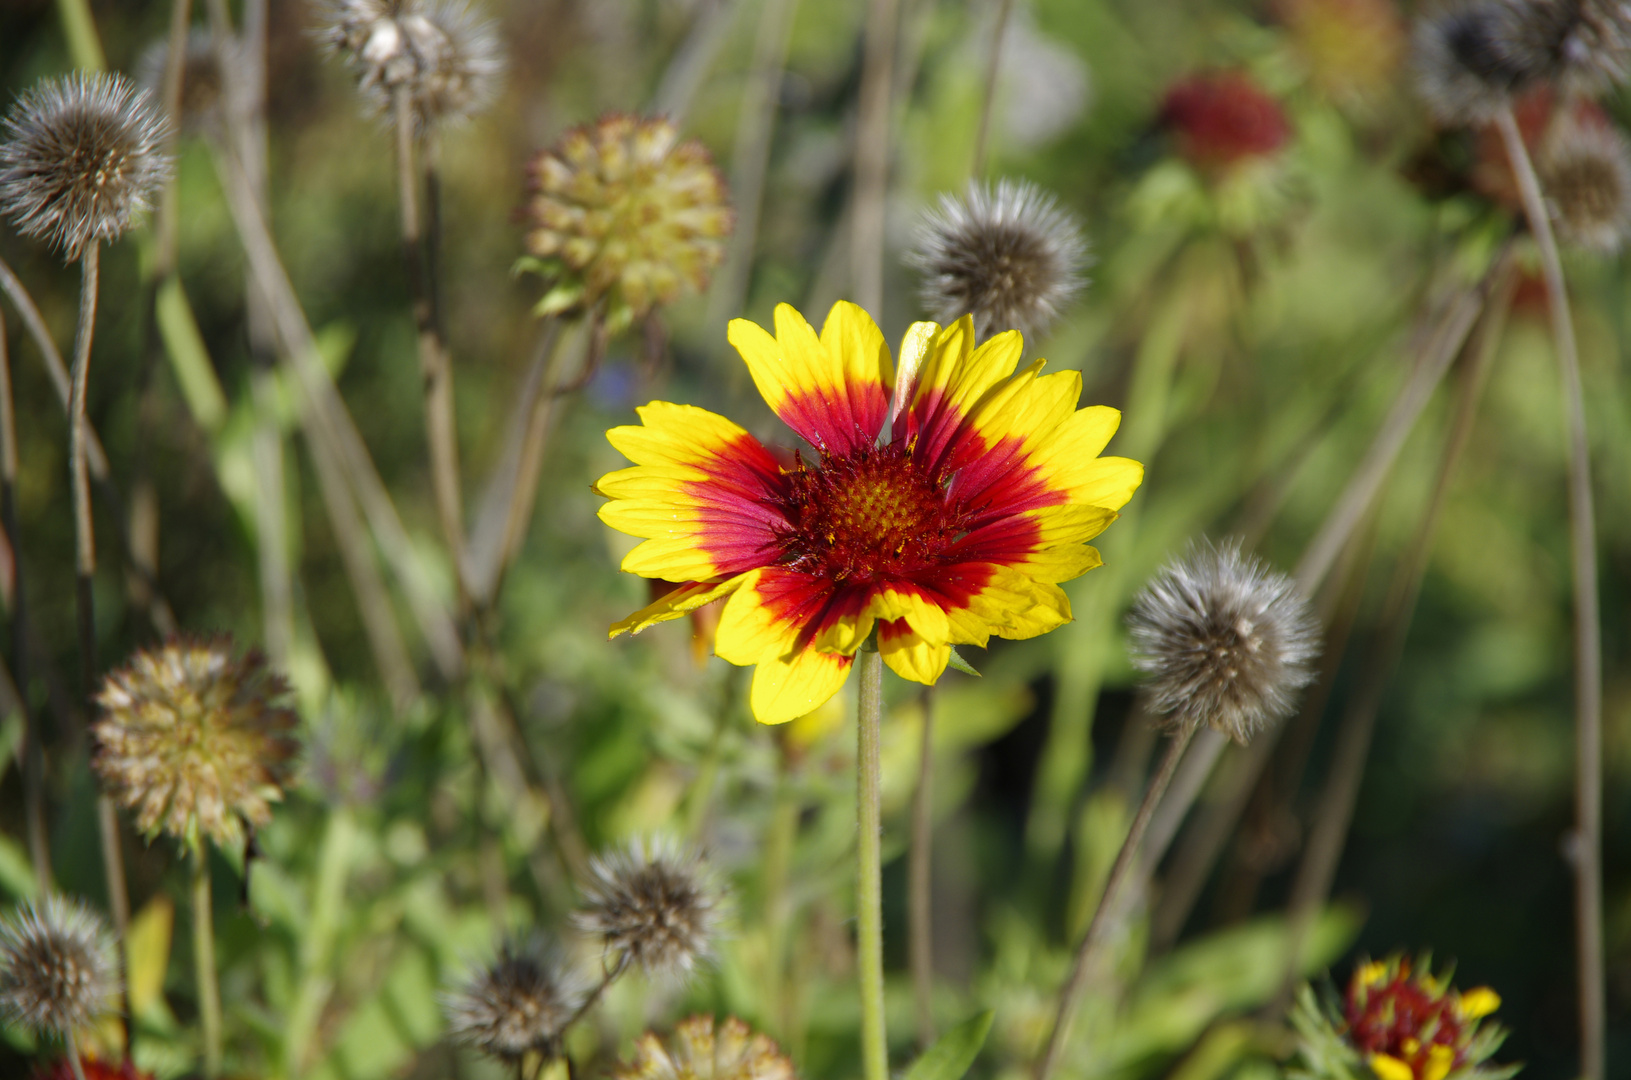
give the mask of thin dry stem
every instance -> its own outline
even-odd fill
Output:
[[[922,723],[918,780],[912,803],[912,826],[908,875],[909,905],[909,948],[919,1049],[926,1049],[935,1040],[932,1007],[933,981],[932,886],[933,797],[932,785],[934,757],[933,752],[934,688],[930,685],[921,693]]]
[[[1132,884],[1132,872],[1138,864],[1141,845],[1155,809],[1161,802],[1196,731],[1195,726],[1186,726],[1173,735],[1139,806],[1109,874],[1093,916],[1076,952],[1070,973],[1062,991],[1052,1033],[1036,1074],[1037,1080],[1049,1080],[1058,1068],[1105,932],[1119,910],[1122,891]]]
[[[395,573],[441,675],[450,681],[459,678],[464,668],[464,650],[451,615],[437,595],[362,440],[319,355],[317,345],[241,167],[232,154],[217,157],[224,190],[253,275],[271,309],[279,342],[307,404],[300,417],[315,450],[331,455],[361,509],[376,544]]]
[[[898,0],[868,0],[855,153],[855,168],[851,226],[851,282],[855,302],[869,311],[878,311],[882,300],[883,250],[889,165],[889,133],[893,95],[893,74],[898,26]]]
[[[991,36],[990,51],[984,86],[970,174],[976,180],[985,174],[990,124],[994,108],[1003,45],[1013,9],[1013,0],[999,0],[995,26]]]
[[[424,178],[416,165],[413,107],[409,88],[404,83],[393,91],[402,249],[412,301],[420,363],[428,451],[439,522],[462,597],[467,593],[464,578],[465,541],[456,431],[452,369],[445,340],[437,323],[430,275],[433,271],[427,256],[434,245],[427,245],[421,220],[420,199]]]
[[[1315,915],[1330,892],[1354,812],[1381,701],[1400,660],[1431,553],[1432,543],[1451,482],[1470,435],[1511,292],[1509,271],[1503,275],[1503,290],[1482,321],[1479,338],[1470,350],[1471,363],[1441,455],[1432,490],[1422,516],[1397,566],[1378,622],[1379,628],[1363,675],[1358,681],[1338,730],[1330,772],[1324,785],[1302,862],[1293,883],[1288,910],[1287,947],[1281,989],[1274,1007],[1276,1014],[1289,1005]]]
[[[1574,600],[1576,729],[1576,829],[1569,846],[1576,882],[1577,957],[1579,973],[1582,1073],[1585,1080],[1603,1080],[1606,1067],[1606,977],[1603,937],[1601,849],[1602,845],[1602,667],[1593,499],[1584,400],[1577,347],[1560,258],[1539,182],[1510,107],[1495,117],[1507,154],[1518,181],[1529,225],[1540,253],[1563,392],[1569,453],[1568,482]]]

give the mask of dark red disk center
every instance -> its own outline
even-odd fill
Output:
[[[867,582],[904,576],[940,564],[941,556],[962,530],[960,509],[948,501],[944,485],[916,462],[903,443],[881,446],[866,445],[842,457],[824,455],[816,468],[797,457],[783,510],[790,527],[781,538],[785,554],[781,565],[837,581]]]

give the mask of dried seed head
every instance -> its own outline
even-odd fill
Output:
[[[1518,34],[1514,25],[1518,17],[1512,5],[1501,0],[1472,0],[1419,19],[1413,38],[1413,60],[1418,94],[1438,120],[1452,125],[1485,122],[1508,105],[1513,95],[1533,84],[1537,73],[1510,50],[1510,43]]]
[[[698,856],[665,839],[637,840],[622,851],[594,858],[585,909],[575,914],[575,922],[584,931],[601,939],[608,963],[630,962],[652,975],[686,975],[711,955],[723,913],[724,901],[711,872]]]
[[[539,936],[520,942],[505,942],[496,960],[467,980],[458,990],[443,1000],[453,1039],[504,1061],[517,1061],[530,1051],[553,1053],[566,1026],[584,1001],[585,989],[579,976],[565,963],[559,950]]]
[[[1512,68],[1524,71],[1530,81],[1547,80],[1572,94],[1595,94],[1625,80],[1631,65],[1631,11],[1622,0],[1501,0],[1505,16],[1496,22],[1500,49]]]
[[[538,307],[541,315],[585,310],[606,299],[615,322],[643,316],[655,306],[673,302],[685,285],[702,292],[722,258],[733,222],[725,184],[703,144],[694,140],[679,142],[677,129],[667,118],[611,114],[592,124],[572,129],[529,163],[529,195],[521,213],[527,226],[525,245],[554,286]]]
[[[151,199],[170,172],[170,161],[161,151],[166,125],[148,97],[122,75],[76,73],[42,82],[20,96],[4,122],[6,141],[0,148],[0,209],[25,234],[47,242],[74,260],[88,243],[111,241],[126,231],[140,213],[150,208]]]
[[[612,1080],[796,1080],[792,1064],[769,1037],[752,1031],[744,1022],[732,1016],[716,1027],[713,1015],[693,1016],[677,1024],[666,1041],[651,1031],[637,1039],[633,1061],[613,1069]]]
[[[421,127],[464,120],[483,110],[494,98],[505,64],[495,24],[479,16],[466,0],[329,0],[320,8],[317,38],[348,63],[371,110],[381,115],[391,115],[394,90],[405,87],[413,104],[415,123]]]
[[[1179,728],[1208,724],[1243,744],[1260,727],[1287,714],[1294,704],[1295,692],[1312,680],[1311,662],[1319,651],[1317,623],[1292,581],[1231,545],[1205,545],[1163,569],[1136,598],[1128,618],[1136,667],[1148,677],[1145,688],[1153,709]]]
[[[1088,263],[1086,244],[1076,218],[1059,206],[1055,197],[1028,181],[1003,179],[993,186],[972,181],[961,197],[942,193],[937,207],[924,215],[906,262],[924,273],[919,297],[936,320],[947,323],[972,312],[981,339],[1009,330],[1019,330],[1027,339],[1045,332],[1086,285],[1083,272]]]
[[[62,1034],[93,1024],[111,1009],[118,987],[117,963],[113,938],[102,918],[80,902],[50,894],[44,901],[23,906],[0,926],[0,1010],[11,1021],[36,1032]]]
[[[213,37],[209,30],[195,29],[188,37],[181,64],[180,124],[185,131],[210,131],[220,122],[225,106],[226,83]],[[148,46],[137,63],[137,83],[157,108],[162,105],[169,55],[168,40],[161,39]],[[235,43],[228,43],[228,50],[235,49]]]
[[[1558,118],[1543,144],[1537,165],[1562,237],[1577,245],[1607,254],[1620,250],[1631,230],[1631,150],[1625,137],[1605,120],[1582,119],[1571,113]]]
[[[207,836],[220,846],[242,842],[245,825],[260,826],[270,819],[270,803],[281,800],[298,746],[291,735],[299,721],[287,702],[289,688],[256,651],[236,657],[229,637],[205,638],[181,637],[133,655],[127,666],[108,675],[97,698],[103,716],[92,730],[95,746],[93,766],[112,796],[136,812],[137,827],[149,835],[163,830],[191,844]]]

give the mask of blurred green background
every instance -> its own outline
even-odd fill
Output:
[[[1008,31],[995,102],[989,175],[1033,178],[1083,219],[1096,257],[1092,288],[1034,353],[1084,373],[1086,403],[1124,404],[1136,355],[1159,333],[1176,334],[1175,373],[1163,416],[1128,416],[1114,453],[1144,424],[1145,487],[1102,544],[1108,567],[1071,586],[1080,621],[1045,640],[998,644],[940,692],[936,916],[944,1024],[994,1005],[999,1024],[978,1070],[1016,1076],[1126,811],[1116,761],[1139,762],[1138,718],[1118,620],[1129,591],[1191,538],[1248,532],[1268,559],[1289,568],[1351,473],[1404,375],[1412,323],[1511,216],[1465,183],[1423,183],[1476,157],[1476,140],[1432,132],[1400,66],[1409,13],[1382,0],[1019,0]],[[616,571],[627,541],[599,524],[590,481],[622,462],[602,434],[652,397],[703,405],[786,442],[723,336],[727,316],[766,321],[781,300],[816,320],[850,288],[845,240],[864,7],[858,0],[797,2],[742,309],[722,286],[667,308],[668,356],[652,370],[637,333],[616,338],[595,379],[560,407],[524,552],[506,584],[495,627],[531,747],[562,779],[592,849],[659,826],[701,837],[739,886],[740,928],[715,972],[683,993],[619,986],[594,1044],[609,1054],[643,1024],[699,1007],[735,1010],[779,1037],[809,1077],[852,1075],[854,1010],[845,927],[852,814],[845,728],[793,735],[754,726],[742,701],[743,676],[715,658],[698,667],[682,623],[607,645],[605,627],[646,602],[644,583]],[[1570,874],[1560,849],[1573,817],[1569,580],[1561,405],[1539,291],[1521,284],[1467,453],[1451,487],[1404,659],[1388,690],[1335,893],[1358,921],[1332,928],[1324,958],[1425,948],[1503,995],[1507,1050],[1536,1079],[1573,1076],[1577,1047]],[[379,683],[302,442],[285,440],[298,617],[292,668],[310,738],[304,782],[264,835],[247,908],[227,861],[215,867],[231,1045],[242,1076],[485,1076],[441,1047],[434,989],[487,948],[494,929],[471,824],[479,794],[456,699],[436,692],[396,714]],[[444,282],[466,485],[472,501],[501,450],[510,406],[537,341],[537,280],[514,275],[526,159],[572,125],[666,101],[731,178],[765,0],[485,0],[510,62],[497,104],[443,139]],[[213,433],[199,423],[164,352],[145,350],[140,236],[108,251],[89,407],[125,492],[146,476],[157,494],[159,579],[181,627],[263,638],[247,450],[251,367],[242,254],[204,139],[180,142],[180,276],[229,411]],[[390,133],[363,112],[346,74],[313,43],[305,2],[275,0],[267,39],[272,226],[295,287],[390,491],[449,597],[425,462],[417,360],[400,252]],[[1627,279],[1620,260],[1570,254],[1598,495],[1606,670],[1605,851],[1612,1071],[1631,1062],[1631,635],[1631,395],[1626,392]],[[1227,932],[1280,909],[1329,760],[1330,731],[1354,688],[1396,559],[1422,513],[1450,409],[1442,390],[1407,444],[1371,517],[1351,636],[1307,764],[1245,818],[1179,941],[1250,950]],[[903,0],[880,324],[892,343],[920,313],[914,275],[900,264],[919,212],[968,178],[996,2]],[[21,538],[41,637],[63,698],[75,671],[65,425],[35,351],[5,307],[22,439]],[[1095,1068],[1109,1075],[1169,1076],[1203,1027],[1252,1005],[1240,954],[1190,952],[1189,968],[1127,962],[1160,1022],[1134,1011]],[[1184,163],[1160,104],[1177,79],[1213,70],[1245,70],[1281,105],[1292,133],[1284,147],[1227,180]],[[50,714],[54,854],[65,889],[100,898],[90,780],[76,731]],[[72,65],[51,0],[0,2],[0,91],[5,98]],[[559,920],[566,880],[535,828],[513,827],[500,851],[511,922]],[[115,521],[100,507],[99,637],[105,663],[156,637],[122,570]],[[0,227],[0,253],[34,293],[63,349],[71,336],[79,277],[52,254]],[[901,855],[915,748],[913,687],[890,681],[885,858]],[[142,1020],[151,1066],[169,1075],[188,1059],[186,935],[178,929],[164,999]],[[130,72],[170,20],[160,0],[92,0],[109,66]],[[893,1025],[900,1062],[912,1037],[904,960],[904,859],[885,866]],[[19,786],[10,759],[0,784],[0,892],[26,889]],[[183,895],[184,873],[168,845],[130,843],[133,900]],[[1080,776],[1047,749],[1060,695],[1076,715]],[[766,897],[776,822],[790,839],[785,895]],[[1361,20],[1336,33],[1311,31],[1307,11]],[[1263,1067],[1262,1045],[1229,1059],[1222,1072]],[[791,941],[785,970],[771,972],[779,933]],[[1094,701],[1090,741],[1072,692]]]

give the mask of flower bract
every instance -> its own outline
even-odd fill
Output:
[[[769,1037],[753,1032],[742,1020],[732,1017],[717,1025],[712,1015],[693,1016],[679,1023],[666,1040],[650,1031],[636,1041],[633,1061],[612,1071],[613,1080],[795,1080],[792,1064]]]
[[[643,424],[612,429],[607,438],[636,464],[601,478],[596,489],[610,499],[599,514],[612,527],[647,539],[622,562],[626,572],[688,583],[612,627],[612,635],[638,630],[728,596],[717,631],[715,653],[733,664],[757,666],[750,699],[757,719],[774,724],[808,713],[839,691],[860,647],[874,635],[885,662],[902,677],[930,685],[939,679],[955,645],[985,645],[990,637],[1029,638],[1071,621],[1070,603],[1058,585],[1100,565],[1100,554],[1086,543],[1111,523],[1142,480],[1141,464],[1099,455],[1119,425],[1119,412],[1106,407],[1077,408],[1082,382],[1076,371],[1043,375],[1044,360],[1016,372],[1023,346],[1018,332],[1001,333],[978,347],[968,315],[949,326],[916,323],[907,331],[897,373],[880,330],[862,308],[840,301],[819,334],[787,304],[776,308],[775,335],[746,320],[733,321],[728,334],[770,406],[810,447],[779,456],[723,416],[690,406],[655,401],[639,410]]]

